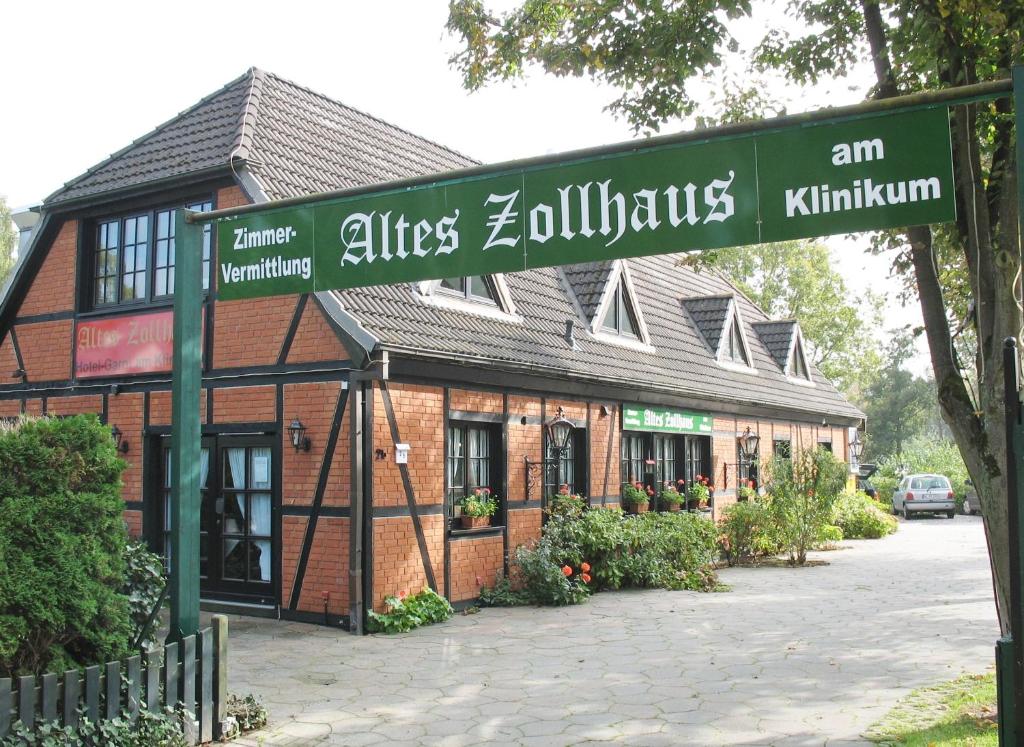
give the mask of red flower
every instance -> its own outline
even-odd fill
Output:
[[[755,487],[755,483],[753,479],[747,481],[747,486],[752,489],[756,488]]]
[[[573,573],[573,571],[571,567],[567,565],[562,567],[562,571],[565,576],[567,577],[571,577]]]
[[[585,583],[589,584],[591,581],[591,577],[588,573],[583,573],[581,577],[584,582]]]
[[[559,490],[559,494],[562,495],[569,495],[569,488],[567,484],[562,484]]]
[[[408,594],[408,592],[404,590],[398,593],[398,597],[400,600],[404,600]]]
[[[591,569],[590,563],[584,562],[581,565],[581,571],[585,573],[589,572]]]
[[[646,491],[646,492],[648,496],[652,496],[655,494],[654,493],[653,489],[649,486],[647,486]]]
[[[481,496],[482,492],[480,488],[478,487],[479,488],[475,488],[473,492],[474,496],[478,497]]]
[[[704,480],[703,476],[699,474],[698,473],[695,477],[695,481],[696,480],[699,482]]]
[[[485,496],[489,496],[492,490],[488,487],[484,487],[486,488],[483,488],[483,493]]]
[[[678,480],[677,481],[677,485],[681,486],[685,485],[685,480],[681,479],[680,479]]]
[[[643,487],[642,482],[638,481],[634,482],[634,487],[638,489],[642,489]]]

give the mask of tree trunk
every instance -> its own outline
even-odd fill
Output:
[[[973,402],[954,348],[949,319],[936,266],[932,233],[928,227],[909,228],[907,234],[932,362],[941,414],[950,428],[976,488],[981,503],[989,548],[997,610],[1002,631],[1008,632],[1009,574],[1008,494],[1006,480],[1007,449],[1004,420],[1002,341],[1021,334],[1021,313],[1015,301],[1014,286],[1019,264],[1014,148],[996,148],[990,172],[999,179],[1001,190],[997,196],[985,190],[974,105],[958,107],[953,116],[953,148],[958,215],[957,230],[969,273],[974,303],[978,350],[974,364],[979,402]],[[862,0],[865,30],[875,66],[878,98],[898,94],[888,54],[884,24],[876,0]],[[957,35],[951,28],[944,38],[948,49],[940,50],[943,79],[953,86],[976,81],[971,57],[957,44]]]

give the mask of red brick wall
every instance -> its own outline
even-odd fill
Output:
[[[0,417],[14,417],[19,415],[21,411],[21,404],[19,400],[0,400]]]
[[[616,502],[620,489],[620,439],[619,408],[613,403],[607,404],[608,414],[601,416],[601,404],[595,403],[591,409],[590,442],[590,456],[589,454],[591,497],[607,496],[610,500],[614,495]],[[609,433],[613,438],[609,445]],[[594,505],[601,503],[597,501]]]
[[[455,602],[474,599],[478,596],[481,585],[493,586],[495,582],[495,572],[503,569],[503,538],[500,535],[469,539],[459,539],[450,543],[450,569],[451,587],[448,597],[450,601]]]
[[[217,389],[214,393],[214,422],[218,424],[231,423],[271,422],[276,420],[276,388],[272,386],[253,386],[251,387],[237,387]]]
[[[11,335],[7,334],[0,342],[0,385],[21,383],[21,379],[12,375],[19,367]]]
[[[472,391],[452,388],[449,394],[450,411],[457,411],[499,414],[503,413],[503,399],[502,394],[495,392]]]
[[[384,597],[402,592],[417,593],[428,584],[411,517],[376,518],[373,523],[373,584],[372,607],[376,610],[384,610]],[[440,514],[420,515],[428,552],[436,584],[441,587],[444,577],[444,519]]]
[[[29,324],[21,324],[17,326],[17,335],[29,381],[65,381],[71,377],[71,358],[73,321],[69,320],[54,321]]]
[[[328,611],[333,614],[347,615],[349,610],[348,577],[349,543],[350,531],[348,518],[320,517],[318,522],[299,601],[298,610],[317,612],[323,612],[323,592],[328,592]],[[282,590],[290,597],[291,585]]]
[[[70,310],[74,308],[74,297],[77,251],[77,221],[70,220],[63,223],[33,283],[19,309],[18,316],[24,316]]]
[[[124,487],[123,496],[125,500],[144,500],[142,460],[144,451],[143,431],[144,397],[143,393],[123,393],[108,397],[107,405],[108,413],[108,424],[115,425],[122,431],[123,437],[129,444],[129,452],[123,456],[130,465],[123,475]],[[55,400],[50,400],[51,409]]]
[[[418,504],[435,505],[444,500],[443,439],[443,390],[439,387],[389,383],[389,390],[394,408],[400,442],[411,445],[407,465],[413,490]],[[407,505],[399,466],[395,462],[395,450],[380,388],[374,387],[373,448],[385,450],[387,456],[373,461],[373,499],[375,507]]]
[[[288,363],[299,363],[338,360],[346,360],[348,355],[334,331],[327,322],[321,310],[311,298],[306,305],[291,346],[287,360]]]
[[[341,389],[340,383],[307,383],[284,386],[284,415],[285,427],[294,419],[299,419],[307,428],[306,434],[311,440],[310,452],[295,449],[290,445],[288,433],[284,432],[282,505],[310,505],[315,497],[315,491],[329,436],[336,405]],[[333,492],[332,500],[328,501],[325,493],[325,504],[346,505],[349,489],[347,475],[333,475],[338,466],[337,455],[332,463],[332,479],[328,485],[328,492]],[[345,435],[344,454],[348,453],[347,433]],[[338,446],[342,447],[340,436]]]
[[[509,396],[508,452],[509,500],[520,501],[526,499],[526,475],[524,461],[525,456],[532,462],[539,462],[542,458],[543,429],[539,422],[541,410],[540,399],[515,396]],[[538,468],[536,475],[536,481],[530,497],[535,500],[541,497],[543,477]],[[523,417],[529,418],[526,425],[520,424]]]
[[[286,607],[290,606],[292,590],[306,530],[309,521],[307,517],[295,516],[284,516],[281,523],[282,527],[281,546],[281,569],[282,606]]]
[[[171,415],[172,399],[170,391],[155,391],[150,393],[150,412],[149,421],[152,426],[166,426],[171,424]],[[200,395],[200,406],[199,406],[201,422],[206,423],[207,406],[206,402],[207,390],[202,388]]]

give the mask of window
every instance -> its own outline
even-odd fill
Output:
[[[686,436],[684,444],[684,469],[682,477],[689,485],[698,474],[712,479],[711,452],[711,436]]]
[[[775,439],[773,442],[773,456],[784,459],[790,459],[792,454],[791,443],[790,439]]]
[[[818,448],[833,454],[833,445],[831,441],[822,441],[818,443]]]
[[[566,484],[571,494],[583,493],[585,486],[583,479],[586,472],[584,430],[562,424],[555,427],[554,437],[556,443],[562,443],[566,436],[566,431],[571,431],[565,450],[559,451],[546,438],[544,466],[544,499],[559,493],[561,486]]]
[[[200,556],[200,578],[208,578],[210,534],[209,499],[210,448],[204,445],[200,452],[200,477],[201,511],[199,550]],[[163,453],[164,460],[161,490],[164,509],[161,542],[162,554],[168,571],[171,557],[170,531],[171,525],[171,485],[172,475],[171,448],[164,448]]]
[[[643,481],[647,472],[646,459],[646,438],[640,434],[623,433],[621,445],[621,469],[620,478],[622,482],[630,482]]]
[[[501,435],[499,429],[490,425],[451,423],[448,432],[448,446],[446,458],[446,488],[449,518],[455,517],[455,508],[461,499],[478,488],[490,488],[493,494],[497,494],[496,483],[500,481],[502,474],[499,461]]]
[[[727,336],[723,343],[723,348],[721,353],[720,360],[746,366],[750,365],[748,355],[743,340],[738,312],[734,312]]]
[[[635,338],[639,337],[636,317],[625,291],[624,285],[621,278],[615,290],[614,298],[610,302],[600,325],[601,331],[612,333]]]
[[[802,341],[797,337],[789,364],[789,375],[792,377],[805,379],[809,381],[811,378],[803,350]]]
[[[680,448],[682,437],[659,435],[654,435],[653,440],[657,487],[658,492],[667,482],[674,484],[680,478],[677,468],[677,455]]]
[[[174,270],[175,260],[174,229],[175,209],[169,208],[99,221],[96,226],[91,289],[93,307],[103,307],[123,304],[136,304],[172,297],[174,290]],[[209,289],[211,267],[212,225],[206,224],[203,228],[203,288]],[[212,210],[212,201],[189,203],[188,209],[204,212]]]
[[[442,279],[438,286],[439,290],[466,298],[473,301],[488,301],[492,303],[497,303],[493,286],[488,278],[479,275],[466,277]]]

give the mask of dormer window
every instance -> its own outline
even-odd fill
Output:
[[[793,347],[788,367],[788,375],[792,377],[810,381],[811,377],[803,349],[802,340],[798,337]]]
[[[734,314],[730,327],[728,337],[723,343],[723,348],[721,354],[721,360],[745,366],[750,366],[749,358],[743,338],[738,315]]]
[[[621,279],[616,286],[614,297],[608,306],[600,325],[601,331],[635,338],[639,337],[636,315],[626,294]]]
[[[497,304],[495,290],[490,280],[484,276],[467,276],[469,277],[449,278],[441,280],[438,286],[439,291],[462,297],[471,301],[483,301]]]

